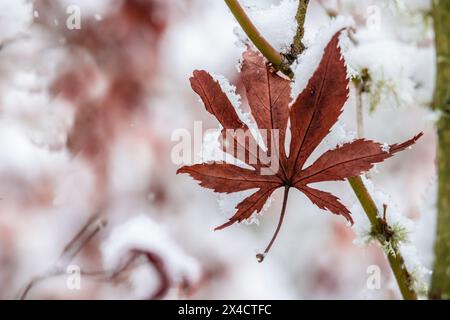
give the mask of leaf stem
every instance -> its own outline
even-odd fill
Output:
[[[283,67],[278,69],[284,73],[292,79],[295,76],[289,66],[286,67],[282,57],[261,35],[246,14],[237,0],[224,0],[239,23],[250,39],[270,63],[271,62],[274,66]],[[411,288],[412,278],[405,265],[404,259],[396,247],[394,251],[388,254],[388,260],[397,282],[403,297],[406,300],[417,300],[417,293]],[[372,227],[376,228],[380,222],[378,215],[378,210],[375,203],[363,182],[361,177],[353,177],[348,180],[353,190],[371,223]],[[270,249],[281,227],[285,212],[288,193],[288,187],[286,187],[282,211],[279,224],[272,240],[263,254],[258,254],[257,258],[259,262],[263,261],[265,256]]]
[[[254,25],[240,4],[238,0],[224,0],[227,5],[239,24],[250,40],[256,47],[266,58],[274,67],[282,72],[292,79],[294,74],[285,58],[266,40]]]
[[[259,253],[255,256],[260,263],[264,261],[265,256],[267,255],[276,239],[281,228],[284,218],[287,205],[288,197],[289,192],[290,188],[289,186],[286,186],[284,191],[284,195],[282,208],[278,224],[274,234],[271,240],[266,248],[263,253]]]

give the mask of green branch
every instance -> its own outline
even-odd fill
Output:
[[[437,208],[438,212],[437,223],[437,233],[435,243],[435,260],[433,270],[432,283],[430,293],[430,298],[435,299],[450,299],[450,276],[449,272],[450,268],[450,85],[450,13],[450,1],[433,1],[433,8],[437,62],[436,88],[434,100],[434,109],[440,112],[441,116],[437,124],[438,142],[437,161],[438,173],[438,199]]]
[[[371,224],[373,230],[379,234],[380,238],[390,240],[389,230],[385,219],[380,218],[376,204],[365,186],[361,177],[353,177],[348,180],[352,188],[367,216]],[[393,247],[391,251],[387,252],[388,260],[397,282],[402,295],[405,300],[417,300],[417,293],[412,289],[413,279],[406,267],[404,260],[398,249],[397,244],[392,244]],[[384,245],[383,241],[379,239],[380,244]]]
[[[241,6],[238,0],[224,0],[227,5],[239,24],[250,40],[255,46],[277,70],[279,70],[292,79],[294,75],[292,71],[288,62],[276,49],[272,47],[270,43],[264,38],[254,25]]]
[[[276,51],[262,36],[253,24],[237,0],[224,0],[242,28],[246,33],[249,38],[265,57],[270,62],[281,71],[292,79],[294,75],[290,67],[281,54]],[[406,268],[403,258],[396,247],[393,252],[388,253],[388,260],[393,272],[403,297],[406,300],[412,300],[417,299],[417,294],[412,288],[412,277]],[[363,182],[361,177],[353,177],[348,180],[372,225],[372,230],[377,230],[383,220],[379,218],[378,211],[375,203]],[[303,27],[308,1],[300,0],[299,8],[297,13],[298,21],[300,21],[298,29],[293,46],[300,48],[303,44],[299,45],[303,40],[298,37],[303,35]]]

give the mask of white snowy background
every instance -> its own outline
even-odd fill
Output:
[[[193,0],[15,0],[0,0],[0,298],[16,298],[33,277],[42,275],[54,268],[63,249],[95,213],[107,222],[67,265],[78,265],[84,272],[116,269],[136,250],[156,256],[165,271],[163,298],[234,299],[398,299],[400,295],[382,250],[376,245],[364,245],[368,223],[348,183],[323,183],[324,188],[337,194],[353,213],[356,223],[351,229],[344,219],[321,211],[298,192],[291,193],[281,234],[264,263],[258,264],[254,256],[265,247],[275,228],[281,206],[281,194],[275,193],[270,207],[258,218],[259,223],[236,225],[217,233],[213,228],[226,221],[232,199],[220,197],[200,187],[189,177],[175,174],[178,166],[171,161],[172,133],[179,128],[193,132],[194,121],[203,121],[203,129],[217,128],[217,124],[199,102],[188,81],[193,69],[203,69],[226,78],[241,91],[237,66],[246,40],[223,1]],[[371,76],[370,92],[363,95],[365,136],[386,143],[400,142],[423,130],[426,134],[414,147],[377,166],[367,182],[379,206],[388,204],[388,222],[403,224],[410,232],[410,244],[401,247],[409,268],[426,287],[432,265],[435,216],[435,144],[434,121],[439,117],[428,109],[433,96],[435,61],[429,0],[311,0],[306,21],[305,43],[308,47],[295,66],[296,80],[292,85],[294,95],[301,91],[317,65],[321,51],[333,32],[344,26],[354,27],[353,39],[343,36],[340,42],[352,77],[367,69]],[[100,281],[89,275],[82,275],[80,290],[69,290],[66,273],[39,281],[29,292],[27,298],[145,299],[152,297],[162,285],[157,269],[144,254],[117,278]],[[258,28],[279,51],[287,50],[295,31],[296,0],[241,0]],[[355,88],[351,85],[351,94],[339,123],[316,154],[354,137],[356,130]],[[81,9],[81,29],[69,30],[66,25],[70,4]],[[371,291],[367,284],[371,265],[379,266],[381,273],[381,289]]]

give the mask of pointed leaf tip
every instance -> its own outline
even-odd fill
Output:
[[[390,145],[390,148],[389,153],[392,155],[399,152],[404,150],[409,147],[410,147],[418,141],[424,134],[425,133],[421,132],[412,138],[400,144],[396,144]]]

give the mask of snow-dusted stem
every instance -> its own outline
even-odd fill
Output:
[[[247,35],[250,40],[256,47],[267,59],[273,66],[288,76],[292,78],[294,74],[290,68],[289,64],[286,60],[262,35],[254,25],[240,4],[238,0],[224,0],[227,5],[241,27]]]
[[[450,299],[450,277],[449,273],[450,267],[450,158],[450,48],[450,1],[433,1],[433,11],[435,31],[437,62],[437,69],[436,88],[434,100],[434,109],[440,112],[441,116],[437,124],[438,140],[437,162],[438,170],[438,208],[437,231],[435,246],[435,259],[430,294],[430,298],[437,299]]]
[[[237,0],[225,0],[228,6],[240,25],[247,34],[249,38],[266,58],[270,62],[275,65],[274,61],[283,62],[281,55],[274,50],[272,46],[261,36],[259,32],[245,13]],[[394,248],[394,253],[388,253],[388,259],[403,297],[406,300],[413,300],[417,299],[417,293],[411,288],[412,278],[405,266],[404,260],[397,248]],[[375,203],[363,182],[361,177],[353,177],[348,180],[371,223],[373,230],[380,230],[379,227],[383,220],[378,218],[378,210]],[[294,75],[289,66],[288,67],[290,72],[286,73],[292,79]],[[284,217],[285,204],[284,204],[280,220]],[[257,258],[264,258],[264,254],[259,254]],[[285,199],[287,200],[288,189],[285,192]],[[274,54],[275,51],[279,56]]]
[[[299,0],[299,4],[295,18],[297,23],[297,30],[292,42],[290,51],[285,55],[289,63],[293,63],[297,58],[305,49],[303,42],[304,31],[304,27],[309,0]]]
[[[373,199],[367,189],[361,177],[354,177],[349,179],[349,182],[353,189],[371,224],[372,230],[381,233],[385,230],[387,231],[386,227],[386,221],[381,218],[378,213],[378,209]],[[397,247],[393,247],[391,252],[387,252],[388,260],[397,282],[402,295],[405,300],[417,300],[417,293],[412,289],[413,278],[406,268],[404,260]],[[384,239],[388,239],[389,235],[380,234]]]

